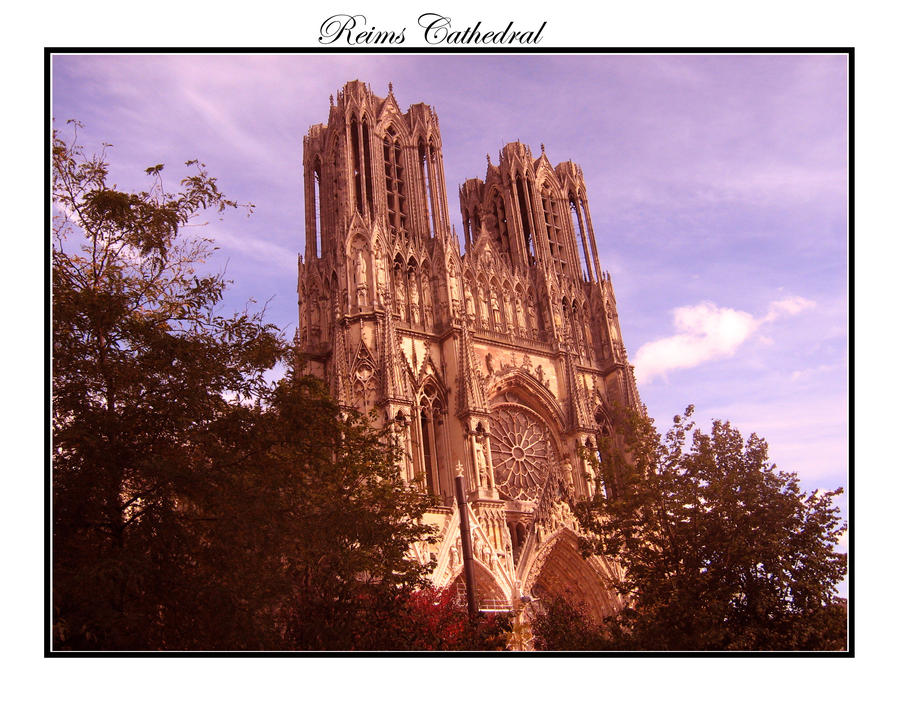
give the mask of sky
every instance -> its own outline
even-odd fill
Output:
[[[234,281],[224,307],[237,311],[251,298],[291,337],[296,325],[296,260],[304,248],[302,140],[310,125],[327,120],[329,96],[357,78],[385,97],[390,81],[401,110],[418,101],[432,105],[439,116],[451,221],[462,234],[456,187],[469,177],[483,177],[488,153],[496,164],[501,146],[519,139],[539,154],[542,143],[552,164],[571,159],[582,166],[602,267],[612,275],[624,340],[636,372],[641,397],[662,431],[690,403],[704,429],[714,417],[730,420],[747,435],[752,431],[769,440],[771,459],[782,469],[798,473],[806,489],[846,487],[848,463],[848,146],[846,58],[838,55],[317,55],[235,55],[55,56],[52,68],[52,111],[56,127],[66,133],[68,118],[83,122],[79,140],[90,150],[110,142],[111,181],[126,189],[149,186],[142,169],[163,162],[168,185],[174,188],[188,159],[200,158],[228,196],[254,204],[254,214],[232,213],[205,228],[220,248],[210,266]]]

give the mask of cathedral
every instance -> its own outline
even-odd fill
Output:
[[[509,610],[521,600],[562,595],[583,604],[596,619],[616,611],[621,602],[604,580],[618,568],[596,555],[584,560],[578,548],[579,527],[566,500],[614,490],[587,462],[601,435],[613,433],[608,412],[611,405],[641,406],[621,335],[610,273],[602,271],[581,167],[569,160],[553,166],[542,144],[538,155],[521,142],[506,144],[493,163],[489,154],[484,179],[471,178],[459,187],[464,247],[450,223],[438,116],[430,106],[418,102],[402,112],[389,85],[387,97],[377,97],[366,84],[354,80],[332,97],[327,123],[312,126],[303,141],[306,253],[298,261],[299,322],[296,345],[306,371],[324,379],[340,405],[370,414],[376,425],[390,427],[403,451],[401,463],[405,479],[436,499],[425,518],[439,530],[433,542],[414,545],[415,559],[435,565],[431,577],[436,586],[462,586],[463,564],[459,508],[454,497],[454,476],[464,475],[479,608]]]

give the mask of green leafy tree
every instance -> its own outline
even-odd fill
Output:
[[[531,625],[534,636],[534,649],[540,651],[558,651],[603,650],[611,648],[611,641],[603,626],[597,624],[589,617],[584,609],[573,600],[568,600],[560,596],[554,596],[544,603],[534,617]]]
[[[107,184],[109,168],[104,155],[87,155],[77,142],[53,135],[53,397],[52,402],[53,642],[56,649],[209,649],[350,648],[369,607],[387,605],[423,586],[426,568],[408,558],[409,545],[430,532],[419,520],[428,501],[400,479],[390,432],[374,432],[359,415],[343,413],[315,380],[290,375],[277,385],[266,384],[265,375],[278,360],[290,357],[278,331],[257,312],[223,316],[218,312],[226,284],[222,276],[200,272],[212,242],[189,229],[202,215],[239,207],[225,196],[200,162],[187,162],[193,171],[173,194],[164,188],[161,164],[146,170],[152,186],[145,192],[127,193]]]
[[[846,623],[841,620],[835,589],[846,572],[846,555],[836,552],[837,541],[845,528],[833,499],[842,491],[802,492],[796,475],[779,471],[768,460],[767,443],[754,434],[745,440],[728,422],[714,421],[708,435],[693,427],[691,406],[662,439],[648,418],[628,410],[618,411],[620,436],[603,439],[597,471],[606,489],[577,508],[579,518],[591,537],[583,542],[585,550],[615,558],[624,571],[614,586],[628,600],[628,607],[607,623],[606,641],[609,648],[680,650],[777,650],[846,648]]]
[[[288,376],[275,392],[254,440],[264,449],[253,461],[260,481],[279,487],[273,508],[283,521],[280,555],[289,588],[277,618],[283,625],[286,648],[344,650],[367,648],[387,648],[388,635],[403,618],[400,608],[413,592],[428,585],[427,576],[431,566],[423,566],[409,554],[411,545],[430,536],[433,529],[421,521],[431,499],[402,480],[398,462],[400,450],[390,430],[374,431],[359,413],[339,409],[317,378]]]
[[[52,252],[53,338],[53,578],[56,645],[80,648],[144,648],[182,645],[180,638],[162,625],[175,623],[171,605],[191,605],[198,586],[191,584],[195,524],[203,519],[189,510],[196,498],[207,491],[203,438],[247,415],[234,399],[254,399],[267,388],[263,376],[284,351],[279,333],[256,312],[223,317],[216,311],[226,285],[223,277],[198,271],[213,249],[209,239],[184,233],[205,211],[222,212],[239,206],[224,196],[201,163],[192,161],[177,193],[165,190],[160,164],[146,170],[152,187],[140,193],[124,192],[107,183],[109,168],[104,155],[87,155],[79,144],[54,132],[52,150],[53,247]]]

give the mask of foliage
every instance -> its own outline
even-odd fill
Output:
[[[846,572],[846,556],[834,550],[845,527],[832,500],[842,491],[802,492],[796,475],[779,471],[768,460],[766,442],[753,434],[746,440],[728,422],[714,421],[709,435],[693,427],[691,406],[662,440],[653,427],[652,420],[628,410],[617,411],[620,436],[602,439],[599,473],[606,489],[576,509],[580,520],[592,537],[584,541],[584,550],[614,557],[625,571],[614,587],[629,600],[629,606],[607,624],[606,639],[611,648],[683,650],[768,650],[845,648],[845,625],[835,618],[835,591]]]
[[[532,630],[534,634],[534,649],[540,651],[560,651],[601,650],[610,648],[608,637],[604,632],[602,625],[597,625],[580,605],[575,604],[560,596],[554,596],[542,605],[542,609],[537,613],[532,622]]]
[[[285,521],[282,554],[290,595],[279,615],[286,627],[286,647],[301,649],[338,649],[383,648],[379,646],[361,646],[367,638],[378,644],[379,632],[392,629],[389,619],[402,619],[395,610],[414,590],[427,586],[426,575],[431,566],[423,566],[408,555],[411,544],[430,536],[432,529],[420,521],[430,499],[402,481],[397,460],[398,449],[388,431],[372,431],[362,416],[353,412],[341,412],[316,379],[306,377],[295,380],[290,375],[275,393],[270,414],[257,440],[268,447],[257,468],[261,476],[270,478],[274,472],[282,489],[278,502]]]
[[[169,644],[160,624],[176,620],[169,608],[204,590],[185,577],[193,574],[195,526],[203,520],[189,510],[194,497],[208,490],[201,448],[205,438],[224,426],[239,423],[249,412],[226,399],[256,397],[265,389],[263,373],[275,363],[283,348],[278,332],[257,314],[220,315],[215,311],[226,285],[222,277],[197,272],[211,250],[210,240],[182,235],[204,209],[220,211],[239,205],[222,194],[201,163],[187,162],[196,172],[183,180],[177,194],[165,191],[160,164],[147,171],[153,182],[151,190],[128,194],[106,184],[109,168],[103,154],[87,156],[74,138],[70,143],[54,132],[52,194],[56,212],[53,225],[53,571],[56,644],[77,647],[143,648]]]
[[[458,603],[453,589],[428,587],[416,591],[399,591],[390,599],[369,596],[356,602],[357,618],[348,637],[346,648],[356,650],[405,651],[496,651],[504,649],[510,625],[506,613],[479,614],[471,620],[464,606]]]
[[[354,602],[367,594],[382,600],[409,593],[422,585],[425,568],[406,558],[410,544],[429,532],[419,521],[426,500],[405,486],[397,471],[390,435],[371,430],[359,416],[343,414],[317,381],[289,374],[279,385],[266,384],[265,373],[289,355],[278,331],[257,312],[223,316],[218,310],[226,284],[222,276],[199,273],[213,246],[207,238],[185,235],[205,211],[221,212],[239,205],[225,197],[200,162],[187,162],[194,171],[173,194],[164,189],[161,164],[146,170],[153,187],[135,194],[107,185],[109,168],[104,155],[88,156],[76,142],[54,134],[53,153],[53,429],[53,639],[55,649],[204,649],[343,648],[358,613]]]

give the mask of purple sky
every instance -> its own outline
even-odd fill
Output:
[[[53,63],[53,113],[59,127],[72,117],[86,124],[81,139],[88,148],[111,142],[112,181],[124,188],[144,187],[143,168],[162,162],[173,185],[186,158],[203,159],[228,195],[257,205],[251,219],[234,214],[208,228],[221,248],[214,265],[235,281],[225,306],[237,310],[249,297],[268,304],[269,317],[292,335],[296,321],[296,255],[303,250],[302,138],[310,125],[327,119],[329,95],[357,77],[383,97],[391,80],[401,109],[419,101],[433,105],[440,119],[451,216],[461,234],[456,188],[465,178],[484,175],[486,152],[495,160],[502,144],[519,139],[538,153],[542,142],[553,164],[570,158],[582,165],[603,268],[612,272],[626,347],[637,368],[640,395],[662,428],[690,402],[705,427],[712,417],[730,419],[747,435],[753,430],[769,440],[771,457],[782,468],[798,472],[806,488],[846,486],[848,437],[847,120],[847,64],[843,56],[493,56],[317,55],[307,56],[56,56]]]

